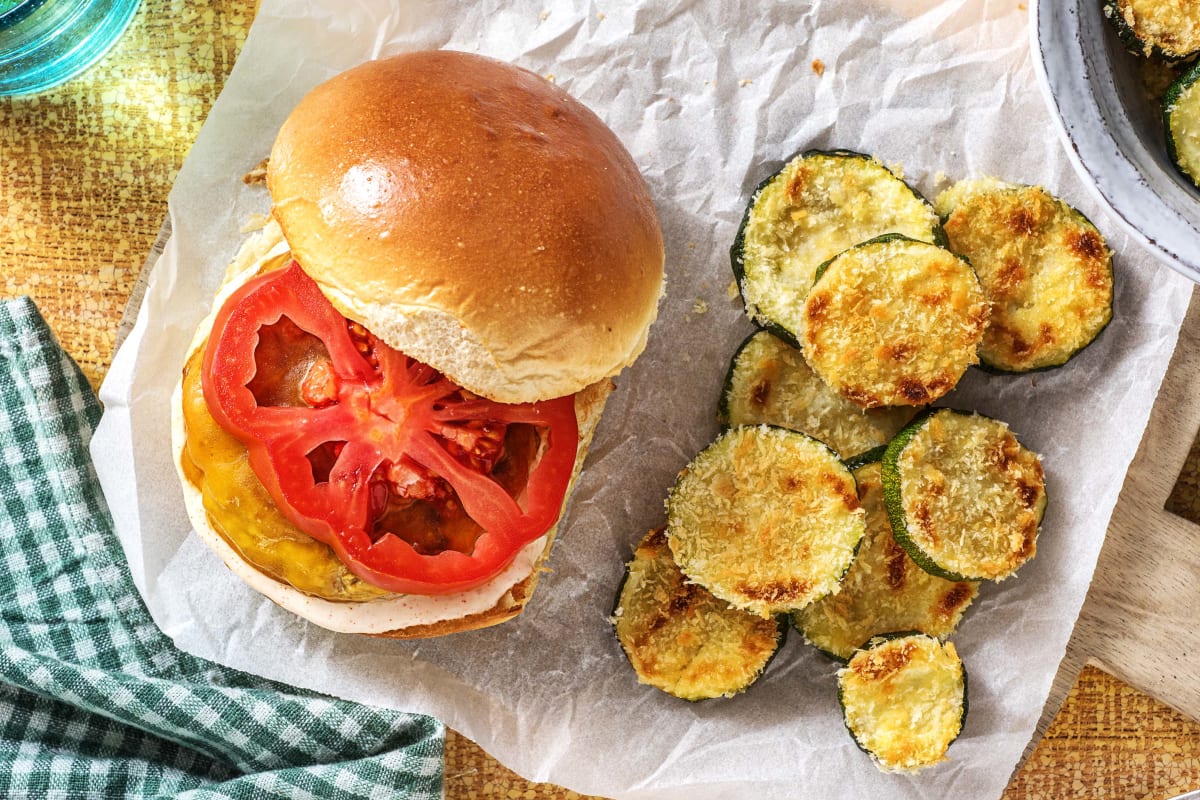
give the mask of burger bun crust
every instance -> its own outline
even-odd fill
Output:
[[[596,115],[551,82],[531,72],[484,57],[450,51],[412,53],[362,64],[317,86],[298,105],[281,128],[268,163],[268,181],[276,217],[299,263],[345,316],[356,319],[391,346],[431,366],[468,390],[503,403],[527,402],[568,395],[619,372],[641,353],[663,289],[663,243],[656,214],[641,173],[621,143]]]

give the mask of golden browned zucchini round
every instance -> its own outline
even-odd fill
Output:
[[[736,609],[686,578],[674,562],[663,529],[649,533],[637,547],[617,597],[614,619],[616,636],[641,682],[688,701],[734,695],[747,689],[760,675],[780,644],[785,630],[777,621]]]
[[[670,492],[667,503],[667,534],[674,557],[687,576],[732,605],[762,616],[798,609],[834,590],[850,565],[865,530],[865,516],[859,504],[854,480],[848,469],[828,447],[805,434],[771,426],[742,426],[725,432],[690,462]]]
[[[1200,61],[1187,69],[1167,88],[1162,100],[1162,113],[1169,154],[1178,170],[1200,189]]]
[[[1200,7],[1192,0],[1104,0],[1103,11],[1128,49],[1138,55],[1147,56],[1157,55],[1170,60],[1184,59],[1200,51]]]
[[[795,344],[800,333],[800,305],[813,283],[818,266],[846,248],[886,233],[900,233],[916,239],[941,243],[944,235],[934,208],[902,180],[873,157],[849,151],[807,151],[795,157],[759,185],[749,203],[730,253],[733,268],[749,317]]]
[[[882,473],[884,497],[895,538],[918,565],[930,573],[951,580],[1003,580],[1035,555],[1037,535],[1047,502],[1042,464],[1036,454],[1021,445],[1005,423],[977,414],[944,408],[921,415],[895,437],[883,456]]]
[[[953,389],[969,365],[977,363],[976,351],[987,320],[989,307],[970,264],[941,247],[889,234],[851,248],[823,265],[803,307],[802,352],[815,373],[839,393],[863,408],[928,404]]]
[[[968,258],[991,305],[991,312],[978,353],[983,366],[1002,372],[1022,372],[1059,367],[1092,342],[1111,321],[1114,291],[1111,253],[1099,231],[1081,213],[1040,187],[1012,185],[990,179],[963,181],[942,192],[937,201],[953,251]]]
[[[875,638],[854,654],[846,666],[838,672],[839,697],[846,726],[856,742],[884,771],[913,772],[945,760],[947,749],[960,733],[967,713],[967,673],[953,645],[921,633]]]

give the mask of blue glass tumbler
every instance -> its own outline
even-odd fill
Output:
[[[123,34],[138,7],[140,0],[0,0],[0,96],[38,92],[59,84],[78,74],[99,60]]]

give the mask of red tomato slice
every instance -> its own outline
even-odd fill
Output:
[[[423,594],[456,593],[483,583],[505,569],[523,546],[544,534],[557,521],[571,476],[579,442],[573,397],[520,405],[500,404],[468,393],[431,368],[394,350],[339,314],[295,262],[288,268],[257,277],[236,290],[217,313],[204,358],[203,389],[210,410],[217,422],[246,445],[250,464],[283,513],[302,530],[328,545],[361,578],[390,591]]]

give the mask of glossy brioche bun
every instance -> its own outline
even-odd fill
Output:
[[[359,321],[393,347],[437,369],[464,388],[497,401],[515,403],[565,396],[619,372],[641,353],[663,289],[663,243],[656,214],[641,174],[621,143],[596,115],[546,79],[523,69],[476,55],[447,51],[412,53],[362,64],[319,85],[302,100],[283,125],[270,156],[267,178],[276,217],[298,261],[342,313]]]
[[[172,403],[172,435],[174,460],[183,489],[186,511],[199,538],[245,583],[285,609],[330,630],[402,639],[430,637],[476,629],[504,622],[520,614],[532,596],[557,531],[557,525],[518,552],[515,561],[492,580],[472,590],[444,596],[411,596],[390,594],[364,602],[333,601],[304,593],[251,562],[222,532],[232,525],[241,525],[245,509],[270,501],[265,492],[241,482],[234,483],[234,495],[214,499],[203,471],[187,453],[189,419],[184,400],[188,381],[199,381],[199,374],[186,375],[176,388]],[[287,245],[275,223],[271,223],[247,240],[230,267],[208,317],[199,325],[187,354],[189,363],[206,346],[217,310],[238,286],[268,268],[283,266],[289,262]],[[575,405],[581,439],[570,484],[573,489],[612,384],[604,379],[577,393]],[[228,508],[240,509],[231,517]]]

